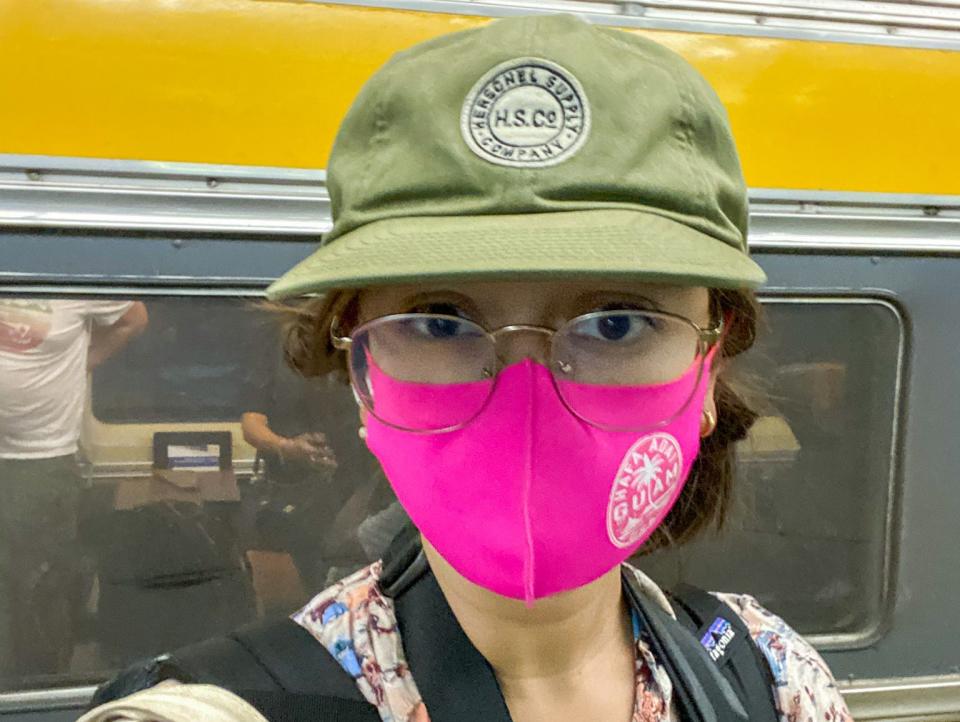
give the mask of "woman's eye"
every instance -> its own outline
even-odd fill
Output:
[[[426,318],[418,321],[418,330],[434,338],[452,338],[458,335],[463,324],[448,318]]]
[[[598,330],[601,336],[608,340],[620,340],[627,336],[630,332],[633,324],[633,319],[627,315],[618,315],[614,316],[606,316],[598,320]]]
[[[430,303],[414,310],[424,316],[410,320],[413,330],[419,335],[437,339],[448,339],[470,334],[475,332],[473,324],[457,321],[455,317],[459,317],[469,322],[465,312],[454,304],[446,303]]]
[[[586,323],[585,334],[593,339],[613,342],[628,341],[634,341],[646,334],[656,329],[656,318],[638,311],[631,311],[622,313],[609,313],[590,320]]]

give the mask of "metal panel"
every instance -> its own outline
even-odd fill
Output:
[[[0,229],[102,229],[120,231],[155,231],[174,236],[205,234],[261,234],[314,241],[332,225],[325,171],[315,170],[9,155],[0,155]],[[751,246],[756,249],[898,253],[960,253],[960,196],[751,189]],[[7,262],[9,272],[28,272]],[[56,278],[56,271],[48,268],[48,280]],[[64,247],[67,256],[77,256]]]
[[[95,691],[95,686],[28,691],[11,693],[0,693],[0,714],[8,713],[13,711],[25,713],[58,710],[74,710],[86,706]]]
[[[900,532],[891,540],[901,560],[894,580],[895,602],[888,631],[868,649],[825,652],[825,656],[840,679],[878,679],[949,673],[957,663],[955,635],[945,634],[960,588],[960,569],[955,561],[956,535],[955,519],[960,517],[960,496],[956,492],[955,470],[960,464],[960,451],[950,431],[960,414],[960,395],[943,390],[960,388],[960,372],[955,363],[960,324],[946,290],[960,285],[960,258],[856,256],[852,255],[815,256],[763,252],[757,256],[772,278],[769,293],[831,295],[871,293],[895,299],[910,327],[912,343],[906,350],[905,387],[909,411],[900,466],[903,480]],[[927,691],[920,680],[911,686],[920,706],[902,709],[928,709],[926,699],[948,695],[943,705],[953,704],[950,688],[940,685]],[[885,709],[868,705],[872,693],[877,700],[892,700],[890,685],[863,684],[857,693],[865,709]]]
[[[852,715],[859,722],[875,721],[902,722],[918,722],[922,720],[949,722],[960,719],[960,676],[950,676],[921,678],[910,680],[895,679],[881,680],[865,680],[849,686],[843,691]]]
[[[238,288],[261,287],[307,255],[313,246],[300,240],[267,238],[199,237],[176,233],[163,235],[86,235],[74,233],[5,233],[0,229],[0,284],[23,283],[38,285],[67,283],[94,291],[99,286],[121,287],[130,285],[175,288],[187,287],[220,288],[229,293]]]
[[[902,312],[911,342],[905,350],[902,454],[897,461],[902,480],[898,532],[891,537],[891,552],[900,559],[892,579],[894,605],[884,635],[864,650],[826,651],[825,656],[839,678],[870,680],[959,673],[956,636],[950,627],[960,589],[960,566],[956,562],[956,520],[960,515],[955,469],[960,468],[960,450],[953,431],[960,414],[960,368],[956,363],[960,323],[955,308],[955,289],[960,287],[960,235],[954,198],[840,196],[828,194],[799,196],[773,191],[759,193],[753,219],[753,245],[770,278],[767,294],[797,296],[865,295],[890,299]],[[52,284],[67,284],[70,291],[129,293],[254,293],[312,249],[299,232],[280,236],[187,235],[179,232],[101,235],[23,229],[0,232],[1,283],[5,292],[58,291]],[[914,680],[906,691],[901,683],[862,683],[854,694],[868,714],[880,715],[892,698],[917,699],[915,706],[902,707],[903,714],[956,714],[956,682]],[[0,696],[0,713],[15,703],[23,710],[23,699]]]
[[[74,709],[50,710],[38,710],[34,712],[21,712],[14,709],[8,712],[3,712],[2,700],[0,700],[0,717],[6,722],[76,722],[76,719],[85,711],[81,706]]]
[[[877,2],[870,0],[792,0],[788,2],[777,0],[639,0],[633,1],[587,0],[365,0],[309,0],[314,2],[493,16],[516,14],[568,12],[585,15],[600,22],[624,26],[780,38],[812,39],[820,41],[948,49],[960,49],[960,7],[950,2]]]
[[[863,651],[830,651],[824,654],[839,678],[884,678],[951,673],[957,664],[956,635],[944,634],[944,620],[952,620],[955,595],[960,592],[960,569],[955,560],[957,533],[954,520],[960,516],[960,494],[956,494],[956,469],[960,463],[960,451],[951,432],[960,413],[960,370],[955,363],[960,325],[948,290],[960,284],[960,259],[837,255],[822,256],[763,253],[757,256],[769,275],[771,292],[850,293],[876,293],[895,299],[909,325],[911,342],[906,351],[903,453],[899,461],[902,476],[900,532],[893,540],[899,560],[895,585],[895,603],[889,628],[881,639]]]
[[[757,255],[770,276],[768,294],[865,295],[891,298],[902,311],[912,342],[906,349],[903,454],[899,462],[903,480],[899,533],[891,540],[900,561],[894,584],[895,602],[888,631],[867,650],[827,652],[828,660],[841,677],[876,678],[949,673],[957,663],[954,638],[943,633],[943,621],[952,618],[955,597],[960,591],[960,567],[955,562],[956,534],[955,519],[960,517],[960,496],[956,492],[955,469],[960,467],[960,449],[950,433],[960,415],[960,394],[944,393],[944,389],[960,389],[960,370],[955,363],[960,325],[948,290],[960,286],[960,258],[846,255],[817,256],[764,252]],[[235,244],[221,252],[245,259],[250,246]],[[197,274],[188,285],[200,286],[205,281]],[[5,290],[22,292],[26,287],[14,283]],[[269,275],[264,268],[257,275]],[[274,265],[279,271],[285,262]]]
[[[225,233],[266,233],[317,236],[330,226],[330,204],[325,185],[326,172],[317,170],[111,160],[0,155],[0,227],[82,228]]]

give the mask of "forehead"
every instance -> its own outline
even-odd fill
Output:
[[[709,304],[709,290],[701,287],[641,283],[614,279],[594,279],[560,280],[471,281],[433,282],[375,287],[362,290],[360,297],[361,316],[368,318],[384,314],[408,311],[411,304],[428,301],[432,298],[467,301],[476,306],[478,310],[491,317],[509,316],[512,322],[518,322],[517,313],[540,317],[583,313],[605,303],[620,301],[638,303],[687,316],[694,320],[706,320]]]

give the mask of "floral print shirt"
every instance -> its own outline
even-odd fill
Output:
[[[381,567],[378,561],[322,591],[292,618],[311,633],[355,680],[363,696],[377,708],[383,722],[429,722],[429,716],[407,665],[397,625],[393,601],[380,592],[378,580]],[[753,598],[746,595],[716,594],[740,615],[770,665],[775,683],[774,694],[781,722],[853,722],[831,673],[817,652],[782,620],[765,609]],[[637,633],[636,691],[633,722],[679,722],[670,678],[641,635]],[[642,591],[672,615],[671,605],[663,593],[647,576],[629,566],[636,575]]]

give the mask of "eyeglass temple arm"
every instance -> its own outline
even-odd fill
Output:
[[[721,318],[714,327],[708,329],[698,328],[702,350],[701,352],[705,354],[712,348],[722,341],[727,329],[725,319]]]

